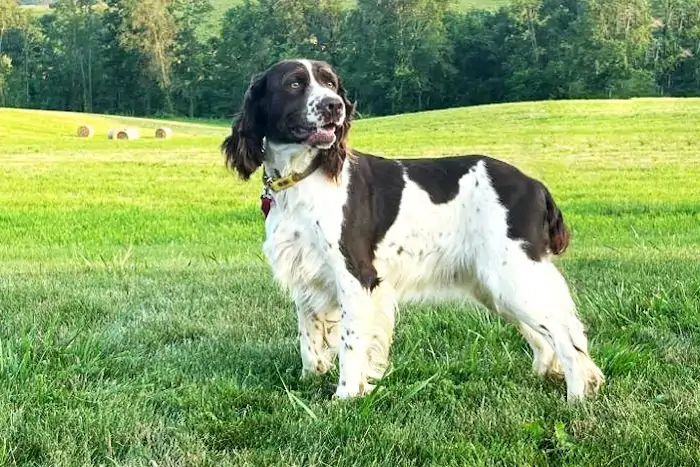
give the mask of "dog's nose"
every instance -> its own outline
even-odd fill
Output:
[[[339,115],[343,111],[344,107],[343,101],[339,98],[334,96],[326,96],[320,101],[319,105],[322,111],[330,113],[331,116],[335,117]]]

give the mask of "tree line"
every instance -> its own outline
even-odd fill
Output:
[[[0,0],[0,106],[151,116],[180,116],[229,119],[237,110],[251,77],[280,58],[311,57],[327,60],[339,70],[362,115],[381,115],[496,102],[577,98],[621,98],[635,96],[700,96],[700,0],[515,0],[496,11],[457,11],[448,0],[357,0],[351,4],[334,0],[247,0],[227,10],[218,21],[213,21],[210,0],[58,0],[46,14],[36,15],[22,9],[16,0]]]

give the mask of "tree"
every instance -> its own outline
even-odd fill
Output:
[[[356,9],[350,12],[346,24],[347,44],[342,68],[348,76],[350,87],[355,89],[357,97],[362,100],[362,108],[371,113],[395,113],[434,107],[443,103],[445,77],[453,73],[448,56],[449,52],[444,22],[445,15],[451,3],[439,0],[359,0]]]
[[[48,14],[26,16],[15,0],[0,0],[0,105],[23,106],[138,115],[185,114],[191,117],[229,118],[237,109],[252,76],[283,58],[306,57],[326,60],[340,71],[347,89],[363,114],[377,115],[506,101],[651,95],[700,95],[700,0],[513,0],[496,11],[457,10],[441,0],[357,0],[351,3],[334,0],[242,0],[222,16],[219,28],[210,27],[215,17],[209,0],[58,0]]]
[[[19,26],[25,22],[17,0],[0,0],[0,54],[3,54],[3,41],[6,33],[10,30]]]
[[[248,0],[227,11],[223,19],[221,35],[215,42],[216,55],[215,84],[216,88],[214,101],[218,111],[228,116],[236,111],[252,76],[268,67],[275,61],[286,58],[313,57],[327,60],[337,66],[337,58],[342,47],[341,27],[342,23],[341,10],[334,0]]]
[[[211,3],[207,0],[175,0],[172,5],[173,15],[178,31],[174,47],[173,80],[172,88],[174,98],[178,101],[177,110],[191,117],[202,113],[197,106],[204,93],[204,85],[207,81],[211,82],[210,68],[212,53],[210,42],[205,42],[199,38],[197,28],[205,19],[212,9]]]
[[[55,5],[52,13],[44,19],[44,29],[47,41],[51,44],[52,62],[51,72],[53,84],[56,88],[55,93],[63,89],[64,99],[62,106],[72,110],[93,111],[95,65],[99,58],[99,51],[95,50],[100,38],[100,31],[102,27],[98,0],[59,0]]]
[[[494,13],[477,10],[461,13],[453,13],[446,16],[446,35],[451,48],[450,54],[454,72],[447,84],[450,90],[451,102],[444,102],[448,106],[475,105],[503,101],[507,92],[506,85],[508,57],[508,42],[517,32],[505,9]]]
[[[588,55],[595,58],[594,65],[599,75],[607,75],[606,90],[609,95],[622,97],[647,93],[651,90],[653,83],[651,74],[644,70],[646,53],[651,43],[651,31],[652,21],[650,0],[588,0],[587,14],[590,18],[590,29],[588,33],[593,49]]]
[[[157,82],[164,94],[168,113],[173,113],[171,90],[172,79],[171,71],[174,60],[175,41],[178,33],[177,24],[173,15],[171,7],[173,0],[124,0],[118,3],[123,19],[119,33],[120,44],[126,48],[140,53],[144,60],[148,72]]]
[[[5,105],[6,88],[13,69],[12,58],[3,53],[3,44],[6,35],[9,31],[22,25],[24,19],[21,13],[17,0],[0,0],[0,105]]]
[[[659,0],[657,7],[656,17],[652,23],[653,39],[651,47],[651,60],[656,81],[663,94],[680,95],[697,95],[700,87],[700,0]]]

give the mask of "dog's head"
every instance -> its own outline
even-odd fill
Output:
[[[349,101],[339,76],[330,65],[322,61],[300,60],[285,60],[275,64],[266,71],[253,77],[244,97],[242,107],[232,126],[232,134],[225,139],[222,146],[229,167],[238,173],[243,180],[248,180],[253,172],[264,162],[263,139],[275,144],[298,144],[317,149],[322,160],[321,167],[329,176],[336,177],[339,173],[346,155],[346,142],[355,105]]]

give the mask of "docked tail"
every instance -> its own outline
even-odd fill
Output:
[[[551,252],[555,255],[559,255],[565,251],[569,244],[570,234],[564,222],[563,215],[561,211],[556,204],[548,189],[543,185],[546,205],[546,216],[545,221],[548,232],[549,245]]]

